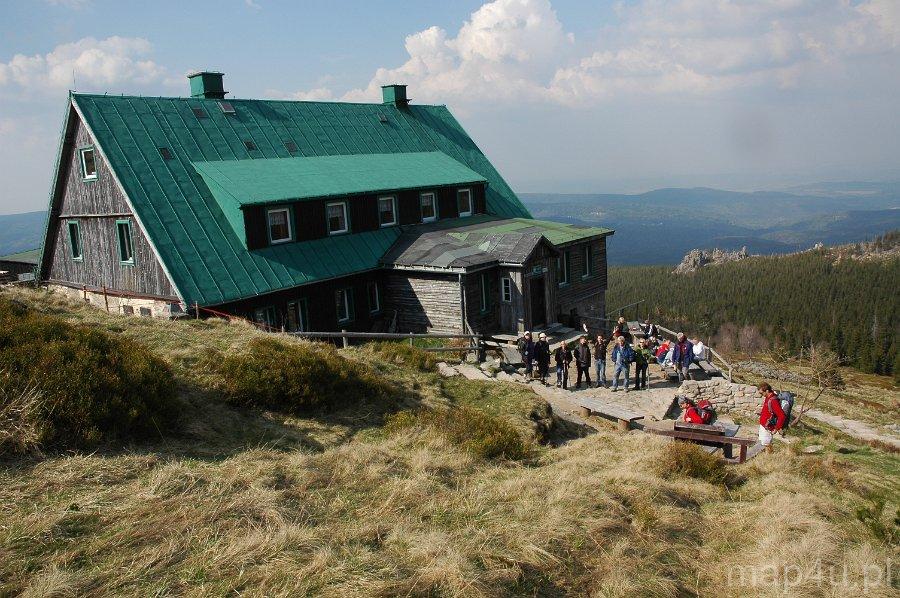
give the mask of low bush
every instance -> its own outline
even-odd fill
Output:
[[[402,342],[383,341],[368,344],[367,348],[377,356],[383,360],[396,365],[403,365],[415,368],[424,372],[433,371],[436,366],[437,360],[433,354],[419,347],[409,345]]]
[[[498,417],[470,408],[456,408],[454,409],[424,409],[417,411],[401,411],[388,418],[386,428],[389,433],[394,433],[400,430],[416,427],[430,427],[446,437],[450,441],[479,458],[501,460],[522,460],[532,456],[532,447],[511,424]]]
[[[681,441],[667,443],[655,460],[655,466],[659,475],[666,476],[679,475],[706,481],[712,484],[724,486],[730,488],[740,484],[742,479],[730,471],[726,463],[718,456],[708,453],[699,446],[693,443]]]
[[[0,362],[3,368],[1,383],[5,390],[0,396],[0,409],[6,450],[20,452],[30,447],[67,448],[89,447],[108,440],[141,437],[157,434],[175,424],[177,412],[174,377],[167,364],[136,342],[96,329],[68,323],[59,318],[34,311],[18,303],[0,297]]]
[[[208,359],[208,365],[217,375],[217,384],[228,402],[236,405],[270,409],[290,414],[302,414],[314,408],[340,405],[352,401],[379,399],[388,396],[391,390],[388,382],[360,363],[341,357],[335,348],[327,344],[289,343],[270,337],[256,337],[249,341],[244,351],[225,355],[215,354]]]

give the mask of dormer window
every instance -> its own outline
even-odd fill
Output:
[[[328,203],[326,207],[327,221],[328,231],[331,235],[344,233],[348,232],[347,213],[346,202],[335,202],[333,203]]]
[[[437,218],[437,214],[435,200],[435,194],[432,192],[428,192],[420,194],[421,222],[425,223],[434,222]]]
[[[460,217],[471,216],[473,211],[472,208],[472,204],[471,189],[459,189],[457,192],[457,196],[458,212]]]
[[[275,244],[287,242],[292,240],[290,217],[290,210],[287,208],[268,209],[267,216],[269,237],[270,243]]]
[[[378,202],[379,222],[381,227],[385,227],[392,226],[397,224],[396,204],[396,198],[393,196],[378,197]]]
[[[84,181],[95,180],[98,178],[96,166],[95,152],[93,147],[79,149],[82,173],[82,177]]]

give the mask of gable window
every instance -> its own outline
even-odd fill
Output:
[[[512,302],[512,282],[511,278],[505,277],[501,279],[502,301],[508,303]]]
[[[82,174],[83,180],[96,180],[98,177],[97,173],[95,153],[93,147],[79,149]]]
[[[429,192],[420,194],[421,221],[424,223],[434,222],[437,218],[435,199],[435,194],[432,192]]]
[[[291,232],[290,211],[288,208],[269,209],[267,213],[268,225],[269,239],[272,244],[287,242],[291,240],[292,236]]]
[[[132,233],[130,220],[116,220],[116,226],[118,241],[119,260],[122,265],[134,265],[134,255]]]
[[[472,207],[471,189],[459,189],[457,193],[458,212],[460,217],[471,216],[473,212]]]
[[[289,331],[309,332],[308,319],[307,302],[305,298],[300,300],[287,303],[287,309],[286,326]]]
[[[347,208],[345,202],[336,202],[327,204],[326,209],[328,230],[329,234],[338,234],[348,232],[347,219]]]
[[[560,286],[569,284],[570,256],[568,251],[564,251],[561,256],[557,257],[557,271],[558,283]]]
[[[394,196],[378,197],[378,206],[380,227],[392,226],[397,224],[396,205],[396,199]]]
[[[481,312],[487,312],[490,306],[490,282],[487,274],[480,274],[480,308]]]
[[[80,230],[80,223],[76,220],[69,220],[67,223],[71,255],[72,259],[76,261],[83,261],[83,253]]]
[[[590,244],[586,244],[583,249],[584,271],[583,278],[589,278],[593,273],[593,265],[592,261],[593,255],[592,247]]]
[[[370,282],[367,286],[368,304],[370,313],[376,313],[381,310],[380,301],[379,287],[377,282]]]
[[[343,323],[351,321],[353,318],[353,311],[352,288],[339,289],[335,294],[337,319],[338,323]]]

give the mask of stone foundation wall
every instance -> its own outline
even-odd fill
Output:
[[[185,314],[180,304],[150,298],[122,297],[89,291],[51,283],[48,287],[51,291],[78,301],[82,301],[98,308],[122,315],[168,318],[181,316]]]
[[[741,412],[739,413],[757,415],[761,409],[762,401],[755,386],[735,383],[730,383],[721,377],[706,381],[684,381],[677,393],[696,401],[706,399],[712,403],[718,413]]]

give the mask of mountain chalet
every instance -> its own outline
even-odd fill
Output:
[[[612,230],[535,220],[445,106],[410,104],[404,85],[384,85],[382,104],[226,99],[222,73],[202,72],[189,75],[191,98],[143,97],[70,93],[61,137],[39,270],[40,279],[52,287],[118,313],[174,317],[202,308],[243,317],[288,331],[378,330],[390,323],[402,332],[518,333],[558,322],[604,316],[607,279],[606,240]]]

